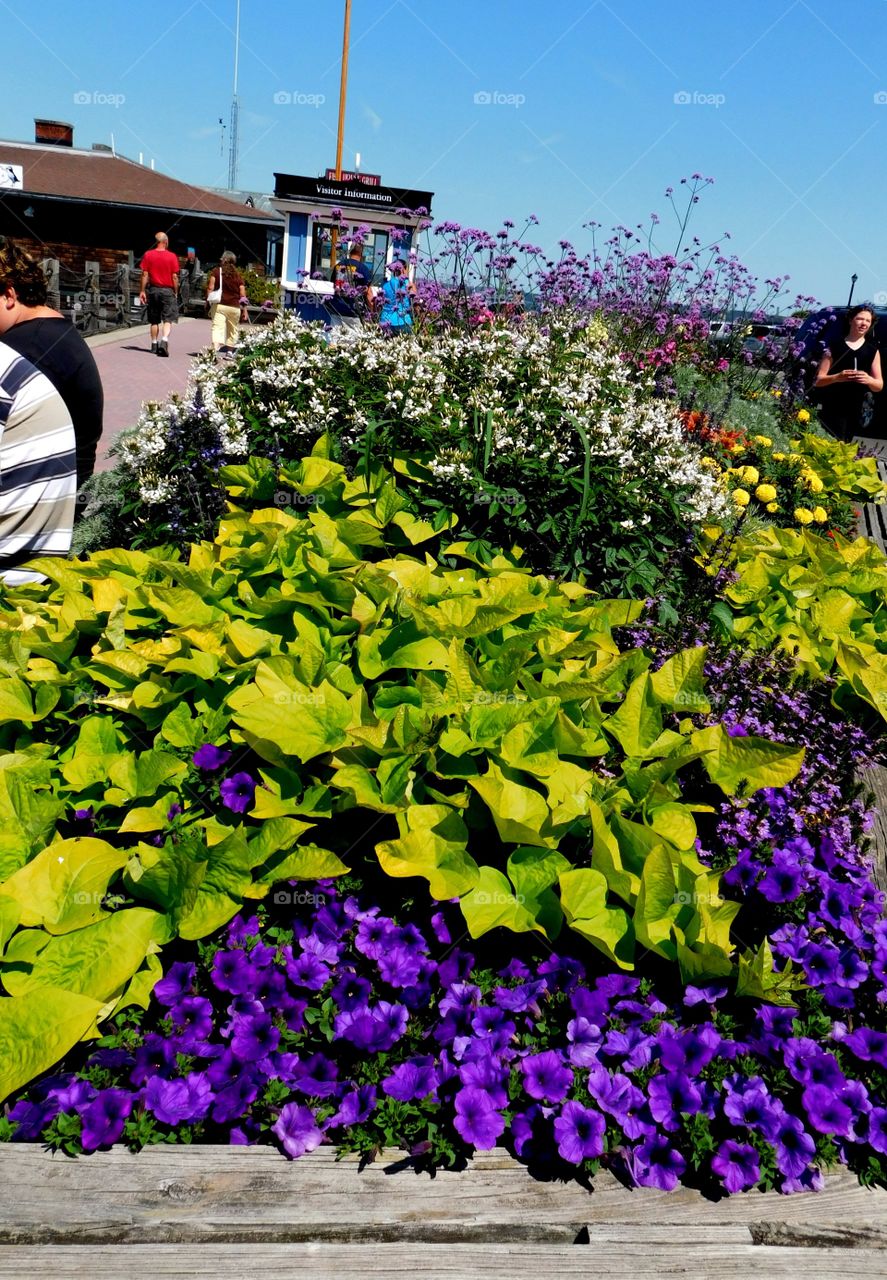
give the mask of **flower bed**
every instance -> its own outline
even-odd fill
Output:
[[[679,266],[632,254],[596,281],[569,255],[543,272],[550,310],[540,319],[494,309],[465,334],[448,299],[422,339],[394,343],[370,332],[341,345],[287,319],[248,339],[234,367],[197,366],[187,400],[149,408],[105,481],[104,547],[77,563],[41,562],[50,583],[3,590],[0,600],[0,945],[0,1087],[9,1100],[0,1135],[76,1151],[168,1141],[274,1141],[294,1157],[327,1142],[366,1154],[395,1143],[440,1165],[500,1142],[551,1171],[593,1173],[601,1161],[639,1184],[807,1189],[836,1161],[874,1182],[887,1173],[887,926],[870,867],[859,770],[883,756],[887,646],[881,627],[885,559],[863,540],[849,542],[853,501],[884,494],[871,465],[818,435],[792,401],[745,360],[739,382],[712,357],[699,304],[666,298]],[[661,394],[682,363],[713,396],[696,410]],[[582,309],[555,302],[570,279],[584,290]],[[637,293],[635,311],[617,306],[620,279]]]

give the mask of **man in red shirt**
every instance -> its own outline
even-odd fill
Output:
[[[177,294],[179,282],[179,259],[168,247],[168,236],[161,231],[155,235],[155,248],[146,252],[141,261],[140,299],[143,305],[147,302],[147,315],[150,326],[152,352],[163,357],[168,357],[168,343],[171,326],[178,318],[177,305]]]

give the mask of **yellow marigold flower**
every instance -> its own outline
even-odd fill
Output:
[[[787,456],[784,452],[773,452],[772,458],[777,461],[782,461],[786,460]]]
[[[735,454],[739,454],[745,451],[744,446],[737,442],[729,446],[729,451]]]
[[[775,487],[768,483],[762,483],[755,490],[755,495],[756,499],[763,503],[773,503],[777,495],[777,491]]]
[[[802,423],[806,423],[810,421],[811,414],[805,409],[800,409],[796,416],[798,421]]]
[[[797,522],[803,525],[811,524],[815,518],[813,512],[808,509],[803,507],[795,508],[794,517]]]
[[[817,505],[813,510],[813,518],[818,523],[825,523],[828,519],[828,512],[821,506]]]
[[[738,488],[732,491],[732,497],[734,504],[741,508],[747,507],[750,502],[750,495],[746,489]]]
[[[772,447],[772,439],[764,435],[754,435],[754,441],[763,447],[768,448]]]
[[[767,512],[771,513],[775,513],[780,510],[778,502],[772,501],[766,504],[766,508]]]
[[[744,483],[751,485],[757,484],[760,478],[758,469],[750,465],[746,465],[740,469],[740,475]]]
[[[820,477],[814,474],[810,477],[808,482],[811,492],[816,493],[821,493],[824,489],[824,483]]]

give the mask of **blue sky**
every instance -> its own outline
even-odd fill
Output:
[[[791,292],[811,293],[828,302],[846,301],[851,273],[859,275],[855,296],[887,303],[887,163],[887,2],[859,0],[851,6],[815,0],[456,0],[354,0],[344,162],[381,174],[385,183],[435,191],[434,215],[495,230],[504,218],[541,217],[533,239],[553,247],[563,237],[586,249],[585,221],[636,225],[656,209],[663,217],[659,247],[672,247],[664,189],[696,170],[716,179],[696,210],[693,229],[705,242],[731,231],[729,246],[760,278],[789,273]],[[64,119],[75,125],[75,145],[114,141],[116,150],[189,182],[225,187],[228,173],[227,132],[233,81],[235,0],[183,0],[162,7],[115,0],[0,0],[6,47],[0,138],[32,140],[34,116]],[[313,174],[334,163],[343,3],[337,0],[241,0],[239,186],[270,192],[275,171]]]

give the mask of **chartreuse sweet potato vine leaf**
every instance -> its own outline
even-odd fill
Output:
[[[4,589],[0,597],[0,925],[3,1037],[23,1040],[10,1054],[10,1089],[49,1064],[123,1002],[145,1002],[168,940],[205,938],[282,881],[339,876],[375,857],[384,873],[440,900],[459,898],[472,937],[498,928],[553,939],[570,928],[623,970],[650,950],[695,981],[737,974],[732,920],[739,907],[720,898],[718,881],[695,853],[696,818],[712,797],[694,791],[702,775],[729,794],[785,785],[800,767],[802,752],[755,738],[731,738],[711,716],[703,679],[704,650],[686,649],[654,671],[647,651],[621,650],[612,630],[638,617],[638,603],[596,599],[579,583],[559,584],[521,569],[518,557],[450,546],[446,565],[434,560],[450,517],[428,525],[410,517],[391,475],[375,469],[352,479],[321,448],[282,474],[256,459],[227,471],[233,486],[269,506],[226,512],[215,541],[198,544],[183,561],[148,552],[106,551],[71,564],[45,561],[46,585]],[[797,980],[750,971],[743,989],[784,994]],[[208,743],[229,754],[218,770],[200,769],[191,756]],[[285,510],[271,504],[281,487],[313,500]],[[853,690],[876,692],[875,676],[852,669]],[[837,595],[824,605],[823,622],[849,616]],[[855,609],[858,643],[844,665],[858,662],[866,623]],[[224,789],[247,774],[232,808]],[[28,1043],[39,1031],[46,1051]]]

